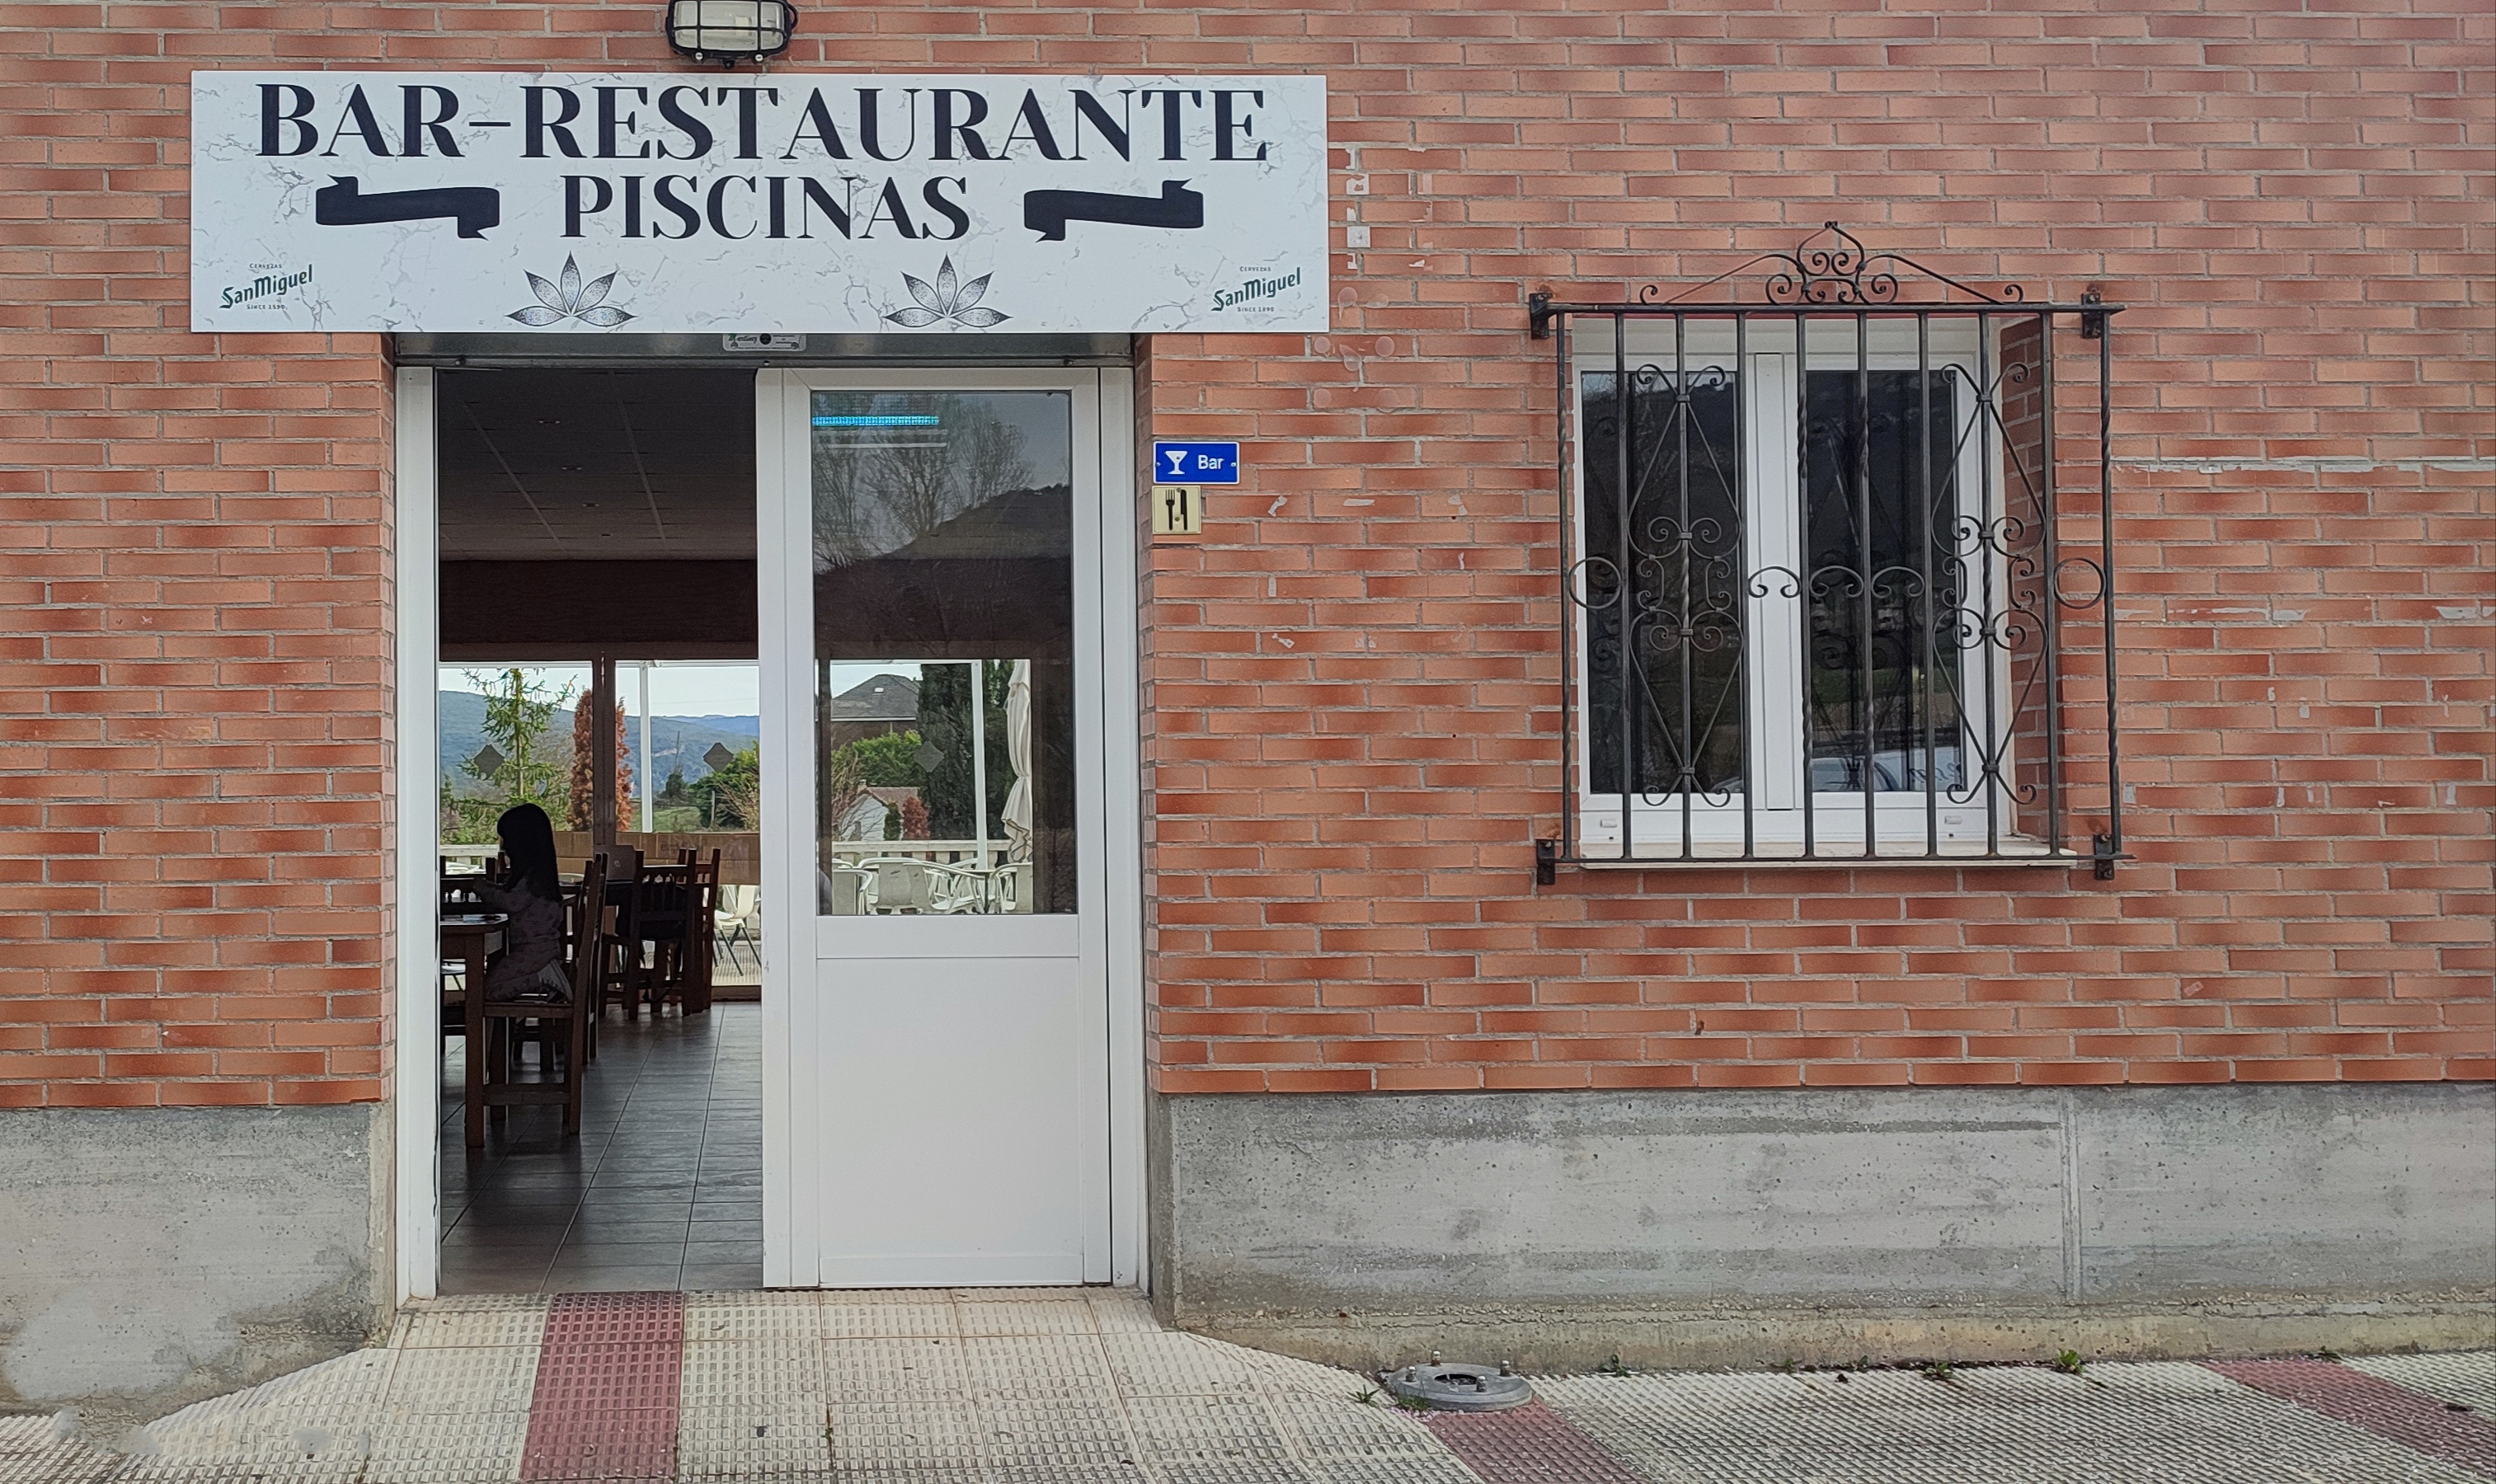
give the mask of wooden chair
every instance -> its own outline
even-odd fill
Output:
[[[482,1033],[468,1036],[467,1128],[469,1146],[482,1145],[484,1115],[491,1109],[524,1105],[561,1105],[565,1135],[577,1135],[580,1128],[587,1025],[597,1012],[606,955],[604,948],[613,910],[603,905],[603,862],[593,857],[585,871],[580,897],[582,918],[570,963],[570,1000],[566,1003],[487,1003],[482,986],[472,986],[466,999]],[[526,1083],[516,1081],[519,1046],[530,1038],[540,1045],[545,1069],[562,1068],[560,1079]],[[530,1021],[538,1022],[543,1034],[531,1038],[523,1031]]]
[[[656,1016],[673,973],[672,951],[682,939],[694,882],[691,865],[677,864],[645,864],[633,894],[632,920],[624,935],[634,1014],[644,1002]]]
[[[465,964],[462,959],[444,956],[439,959],[438,980],[441,999],[440,1031],[444,1039],[465,1035]],[[447,915],[474,911],[473,903],[463,890],[446,881],[439,895],[438,911]]]
[[[608,941],[611,911],[605,903],[590,904],[587,881],[585,875],[583,881],[566,889],[565,961],[577,972],[583,953],[592,959],[600,992],[585,1003],[590,1006],[583,1019],[582,1044],[585,1063],[594,1064],[599,1057],[599,1033],[604,1007],[604,987],[612,971],[612,943]],[[593,870],[600,864],[593,859],[589,864]]]
[[[624,1008],[628,1019],[638,1018],[640,987],[637,974],[639,943],[635,916],[644,857],[638,848],[620,845],[601,848],[592,858],[605,867],[607,904],[616,908],[616,919],[606,946],[608,969],[601,981],[600,1014],[610,1005]]]
[[[640,984],[654,1012],[671,1000],[687,1015],[703,1013],[708,1009],[712,977],[709,965],[717,908],[720,854],[716,850],[705,863],[690,849],[681,850],[675,865],[644,867],[642,890],[638,893],[635,956]]]
[[[705,863],[690,849],[682,853],[690,876],[681,931],[674,942],[664,946],[669,968],[659,980],[661,997],[676,999],[682,1015],[705,1014],[711,1004],[722,851],[714,850]]]

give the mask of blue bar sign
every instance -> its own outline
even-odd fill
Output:
[[[1154,483],[1234,484],[1239,483],[1239,445],[1235,442],[1156,442],[1154,446]]]

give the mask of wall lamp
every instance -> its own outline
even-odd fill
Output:
[[[669,41],[676,52],[699,61],[715,60],[728,69],[740,62],[777,55],[788,47],[797,18],[795,7],[786,0],[669,0],[664,24]]]

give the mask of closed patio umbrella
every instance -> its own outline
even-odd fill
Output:
[[[1033,807],[1030,778],[1032,752],[1031,729],[1030,661],[1017,659],[1014,665],[1006,701],[1008,756],[1014,778],[1001,814],[1008,840],[1006,858],[1010,861],[1026,861],[1032,858]]]

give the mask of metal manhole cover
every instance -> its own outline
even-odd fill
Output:
[[[1522,1406],[1534,1398],[1530,1383],[1505,1364],[1497,1367],[1434,1363],[1423,1366],[1412,1366],[1382,1374],[1381,1379],[1389,1392],[1399,1398],[1426,1405],[1429,1408],[1455,1411],[1496,1411]]]

